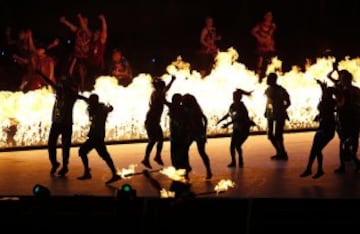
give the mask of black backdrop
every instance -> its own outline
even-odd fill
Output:
[[[215,25],[223,38],[220,44],[221,49],[226,49],[231,46],[238,50],[240,56],[239,60],[244,63],[251,69],[255,60],[253,51],[255,47],[254,41],[249,32],[251,28],[262,16],[265,10],[269,9],[273,11],[275,21],[278,27],[276,34],[277,47],[280,59],[284,62],[284,70],[294,65],[303,65],[306,58],[320,57],[326,49],[332,49],[333,54],[341,58],[347,55],[356,56],[360,53],[358,36],[360,32],[359,24],[360,20],[360,2],[355,0],[335,1],[315,0],[293,1],[227,0],[199,1],[159,0],[155,1],[145,0],[104,1],[96,0],[82,0],[70,2],[55,1],[38,1],[2,3],[1,26],[3,33],[6,26],[11,26],[15,31],[24,28],[31,28],[34,32],[34,36],[37,40],[48,41],[56,37],[60,38],[62,43],[57,55],[65,57],[72,47],[65,42],[72,37],[72,33],[63,25],[58,22],[59,16],[65,16],[76,23],[76,13],[81,12],[90,19],[90,26],[96,26],[99,22],[97,16],[100,12],[107,16],[109,30],[108,51],[115,47],[121,48],[130,61],[136,73],[145,72],[161,74],[165,72],[165,67],[179,55],[191,63],[195,63],[194,54],[199,45],[199,36],[205,17],[209,15],[213,16],[215,20]],[[3,39],[1,48],[6,51],[6,47]]]

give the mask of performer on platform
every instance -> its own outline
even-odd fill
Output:
[[[274,33],[277,27],[273,19],[273,15],[271,11],[269,11],[264,14],[263,20],[259,22],[252,28],[251,33],[255,38],[257,43],[257,49],[256,47],[257,57],[256,72],[259,79],[259,83],[261,83],[263,78],[266,74],[267,65],[270,63],[276,52],[275,42],[274,37]]]

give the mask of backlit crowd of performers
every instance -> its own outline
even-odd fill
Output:
[[[108,75],[116,77],[120,85],[127,86],[131,83],[134,75],[132,68],[120,48],[111,48],[109,60],[106,56],[109,49],[107,44],[108,38],[108,26],[106,18],[104,14],[99,14],[98,19],[99,23],[98,26],[91,28],[87,17],[80,13],[77,16],[77,23],[72,22],[64,16],[59,18],[59,23],[69,29],[73,34],[73,47],[71,53],[67,56],[61,58],[54,53],[61,43],[59,39],[55,38],[52,42],[47,44],[42,41],[35,38],[31,29],[23,29],[17,32],[13,31],[11,26],[8,26],[5,33],[7,41],[7,45],[12,54],[12,59],[18,64],[21,71],[21,83],[18,88],[20,91],[28,91],[38,89],[47,85],[34,70],[40,69],[47,76],[54,81],[64,75],[73,77],[79,85],[80,91],[92,91],[96,78],[102,75]],[[265,76],[265,72],[268,64],[275,55],[276,51],[274,36],[276,25],[273,20],[272,12],[269,11],[264,14],[264,19],[259,22],[252,28],[251,33],[257,42],[256,52],[257,58],[256,73],[258,74],[260,83]],[[223,38],[218,33],[214,24],[214,19],[210,16],[205,19],[205,24],[200,33],[199,40],[199,50],[196,68],[201,73],[202,77],[207,76],[212,70],[215,58],[219,50],[218,43]],[[14,40],[15,33],[17,35]]]
[[[55,38],[49,45],[35,39],[31,29],[24,29],[19,31],[16,39],[13,39],[13,33],[10,26],[6,29],[6,34],[8,45],[13,52],[12,58],[16,63],[20,65],[22,80],[18,89],[25,92],[38,89],[48,85],[40,77],[36,70],[40,70],[53,81],[61,80],[61,76],[71,76],[78,85],[80,91],[92,91],[96,78],[102,75],[106,75],[116,77],[120,85],[127,86],[132,82],[133,76],[132,68],[120,49],[116,48],[112,49],[110,62],[106,59],[108,32],[107,20],[103,14],[98,15],[100,26],[93,30],[89,27],[87,18],[81,14],[77,14],[78,24],[71,23],[66,17],[60,17],[59,22],[67,27],[70,31],[74,33],[74,41],[72,51],[66,59],[61,58],[53,53],[60,43],[59,39]]]
[[[120,85],[127,86],[132,82],[131,68],[119,49],[112,50],[112,63],[107,67],[104,59],[107,37],[107,23],[104,15],[99,15],[101,27],[93,31],[88,27],[88,18],[78,13],[78,26],[72,23],[62,16],[59,21],[75,33],[75,43],[72,55],[66,63],[67,70],[61,77],[55,77],[54,68],[56,64],[54,59],[47,55],[47,51],[57,46],[58,39],[49,45],[34,42],[31,30],[21,31],[18,38],[15,42],[20,50],[13,56],[25,69],[24,78],[19,89],[25,91],[37,89],[45,85],[50,86],[56,95],[52,116],[52,123],[48,140],[48,150],[51,167],[50,174],[64,176],[68,173],[72,131],[74,103],[79,99],[87,103],[90,126],[87,139],[80,147],[78,152],[83,164],[84,172],[78,179],[83,180],[92,178],[88,157],[90,150],[95,149],[111,171],[112,177],[105,183],[111,183],[120,179],[105,143],[105,129],[107,117],[114,107],[100,102],[97,94],[92,94],[88,97],[81,96],[78,92],[91,89],[97,76],[105,74],[117,77]],[[170,159],[172,166],[178,169],[185,169],[187,177],[192,169],[190,164],[189,155],[190,146],[195,142],[200,156],[206,169],[206,179],[211,179],[213,175],[209,156],[206,151],[208,120],[194,95],[176,93],[171,97],[167,97],[167,91],[177,82],[174,75],[168,84],[160,78],[152,78],[153,91],[149,99],[149,107],[144,125],[149,139],[141,162],[144,167],[151,169],[151,154],[155,146],[155,155],[153,159],[159,166],[164,166],[162,155],[164,137],[160,119],[166,106],[168,110],[170,125]],[[360,171],[360,164],[357,156],[360,121],[360,89],[352,84],[353,76],[348,70],[339,70],[335,62],[332,70],[327,76],[333,84],[329,85],[323,82],[318,82],[323,94],[318,106],[319,113],[316,119],[319,123],[310,152],[308,163],[301,177],[312,175],[312,166],[316,158],[318,166],[313,178],[319,178],[324,174],[322,150],[334,137],[337,132],[340,140],[339,153],[340,165],[334,173],[346,173],[346,160],[353,160],[356,172]],[[292,101],[286,89],[277,83],[278,74],[274,72],[265,76],[261,74],[259,81],[265,78],[268,86],[264,94],[267,100],[263,115],[267,120],[267,135],[276,152],[270,159],[287,161],[289,157],[286,150],[283,137],[285,123],[289,118],[287,111]],[[242,146],[249,136],[251,127],[257,125],[250,119],[246,105],[242,100],[243,95],[251,95],[251,91],[242,90],[240,87],[233,92],[233,101],[229,105],[227,114],[217,121],[224,128],[232,127],[231,139],[229,148],[230,158],[229,168],[244,167]],[[276,28],[271,12],[267,12],[263,21],[256,25],[251,32],[258,41],[258,74],[262,73],[265,62],[276,52],[272,34]],[[205,55],[203,75],[208,72],[209,66],[217,52],[216,41],[221,40],[213,25],[213,19],[209,17],[200,35],[201,53]],[[62,148],[62,164],[57,160],[56,149],[60,135]],[[338,78],[333,77],[333,73],[338,73]]]
[[[153,91],[150,96],[149,105],[144,124],[148,137],[148,141],[142,162],[144,167],[151,169],[151,154],[155,146],[154,160],[159,166],[164,166],[162,155],[164,139],[163,130],[161,126],[161,116],[167,106],[170,124],[170,154],[171,164],[177,169],[185,169],[187,177],[192,170],[189,158],[189,148],[195,142],[200,156],[206,169],[206,179],[211,179],[213,175],[211,168],[210,158],[206,152],[207,134],[207,118],[197,100],[195,96],[189,93],[185,94],[176,93],[169,99],[166,94],[176,80],[175,75],[167,85],[161,78],[154,78],[153,83]],[[339,151],[340,165],[334,172],[341,174],[346,172],[346,161],[352,160],[356,172],[360,171],[360,163],[357,157],[360,119],[360,89],[352,84],[353,76],[348,70],[340,70],[339,71],[335,63],[334,68],[327,76],[334,84],[329,86],[324,82],[318,81],[322,94],[318,107],[318,114],[315,120],[319,122],[319,126],[315,134],[306,168],[300,176],[304,177],[312,174],[312,166],[316,158],[318,165],[313,178],[319,178],[324,174],[322,149],[338,134],[340,141]],[[87,155],[92,149],[96,149],[100,157],[104,160],[111,171],[112,176],[106,183],[111,183],[120,179],[105,143],[105,131],[107,116],[113,110],[112,106],[99,103],[99,98],[97,94],[92,94],[87,98],[79,95],[77,84],[67,79],[62,79],[59,83],[54,83],[39,71],[43,80],[53,87],[56,93],[56,99],[53,110],[52,121],[48,143],[49,157],[51,164],[50,175],[57,174],[64,177],[68,172],[72,130],[72,117],[74,104],[78,98],[88,103],[88,112],[90,123],[88,138],[79,148],[79,155],[84,165],[84,174],[77,179],[92,179]],[[289,118],[287,110],[291,103],[289,94],[286,89],[277,83],[277,73],[271,73],[266,77],[267,87],[265,94],[267,101],[264,110],[264,116],[267,120],[267,135],[276,152],[270,159],[287,161],[289,157],[286,150],[283,136],[285,123]],[[242,99],[243,95],[251,95],[251,92],[236,88],[233,93],[233,101],[229,104],[228,113],[218,120],[217,124],[225,122],[221,127],[226,128],[232,124],[232,129],[230,145],[230,159],[229,168],[244,168],[244,162],[242,146],[249,136],[251,127],[256,125],[249,116],[247,108]],[[63,155],[62,168],[57,171],[61,164],[57,161],[56,152],[57,141],[60,135],[62,136],[62,151]],[[336,80],[332,75],[336,71],[339,75]]]

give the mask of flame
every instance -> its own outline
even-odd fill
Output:
[[[163,188],[162,188],[160,192],[160,198],[174,198],[175,196],[175,192],[169,191]]]
[[[183,60],[180,56],[166,68],[167,72],[161,78],[169,82],[173,74],[177,78],[166,96],[169,100],[174,93],[190,93],[196,96],[208,119],[208,135],[225,134],[230,132],[231,128],[223,129],[215,123],[227,112],[232,99],[232,93],[237,87],[246,90],[254,90],[252,96],[242,98],[248,108],[250,116],[257,125],[251,131],[264,131],[266,127],[266,121],[264,115],[265,98],[264,93],[266,86],[264,82],[260,84],[254,71],[248,69],[244,64],[237,62],[239,55],[235,49],[230,48],[226,51],[221,51],[217,54],[215,66],[207,77],[202,78],[199,72],[191,69],[191,65]],[[0,149],[15,146],[37,146],[46,145],[50,128],[52,107],[55,99],[54,94],[50,89],[45,88],[24,93],[20,92],[0,91]],[[114,105],[114,110],[109,116],[107,124],[106,141],[139,140],[147,138],[144,123],[150,95],[152,91],[151,74],[139,74],[127,88],[119,86],[115,78],[108,76],[102,76],[97,79],[93,92],[99,94],[100,101]],[[304,72],[296,65],[288,72],[282,74],[281,69],[282,63],[278,58],[274,58],[268,67],[267,72],[277,71],[279,78],[279,83],[285,87],[289,92],[292,104],[289,108],[290,119],[286,124],[286,129],[298,129],[313,128],[318,125],[313,120],[317,113],[317,104],[321,94],[321,90],[313,79],[325,80],[328,72],[332,69],[333,57],[317,58],[312,64],[307,60]],[[89,122],[86,110],[86,103],[80,100],[74,106],[73,143],[82,143],[86,138],[89,126]],[[347,69],[355,76],[354,85],[360,84],[360,58],[347,58],[339,62],[339,69]],[[161,121],[165,136],[169,136],[169,125],[166,110]],[[89,97],[90,92],[85,92],[81,94]]]
[[[229,188],[233,188],[235,186],[235,182],[232,181],[228,179],[223,179],[218,182],[218,183],[214,188],[215,192],[218,194],[222,192],[224,192],[228,190]]]
[[[129,168],[123,168],[116,173],[122,177],[120,178],[129,178],[132,177],[128,175],[130,175],[134,173],[135,173],[135,167],[137,167],[137,164],[131,164],[127,167]]]
[[[187,181],[185,177],[186,171],[185,169],[176,169],[175,167],[171,166],[164,168],[160,170],[160,173],[163,174],[167,176],[171,179],[175,181],[179,181],[185,183]]]

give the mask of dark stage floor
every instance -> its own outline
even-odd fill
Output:
[[[52,225],[63,218],[78,227],[76,233],[96,230],[103,231],[111,227],[132,226],[135,234],[151,231],[170,232],[169,227],[182,232],[191,231],[193,226],[203,231],[224,231],[237,230],[241,233],[267,233],[272,230],[281,233],[300,233],[325,230],[340,231],[349,230],[359,220],[360,174],[355,174],[353,165],[349,162],[346,174],[338,175],[333,173],[339,164],[338,153],[338,138],[334,139],[324,150],[324,164],[325,174],[318,179],[298,177],[306,165],[314,132],[286,133],[285,142],[289,157],[288,161],[272,161],[269,157],[275,153],[265,135],[251,136],[243,146],[244,160],[244,168],[229,169],[226,165],[230,162],[229,149],[229,137],[208,139],[207,150],[210,158],[214,176],[211,180],[205,182],[205,169],[196,150],[196,145],[192,146],[190,156],[192,168],[187,196],[171,199],[160,198],[160,194],[154,183],[167,190],[174,185],[173,181],[163,174],[157,172],[151,173],[151,179],[142,175],[138,175],[122,179],[110,185],[105,185],[105,181],[111,176],[110,171],[94,150],[89,156],[93,179],[81,182],[75,178],[83,173],[80,159],[77,155],[77,147],[72,148],[69,173],[65,178],[49,176],[50,166],[46,149],[24,151],[0,152],[0,195],[2,195],[2,215],[6,216],[5,222],[10,224],[23,223],[34,229],[43,222],[37,219],[42,217]],[[119,170],[126,168],[131,164],[137,164],[134,171],[141,172],[144,168],[141,163],[146,143],[109,145],[108,148]],[[47,200],[33,196],[33,189],[36,184],[42,185],[50,190],[51,195]],[[218,195],[214,189],[218,182],[225,179],[234,182],[236,186]],[[125,184],[130,184],[136,192],[136,197],[121,197],[118,191]],[[164,167],[170,166],[169,143],[165,142],[163,151]],[[56,229],[44,229],[53,232],[64,232],[61,226]],[[153,170],[160,169],[152,159]],[[89,221],[81,223],[78,217],[84,217]],[[155,229],[159,226],[167,229]]]

